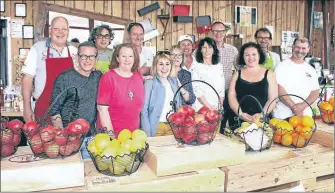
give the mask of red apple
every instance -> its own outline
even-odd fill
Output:
[[[4,120],[5,119],[1,119],[1,125],[0,126],[4,129],[8,128],[9,124],[9,122]]]
[[[209,141],[211,140],[211,136],[210,133],[202,133],[197,136],[197,141],[201,144],[205,144]]]
[[[194,121],[194,116],[192,117],[188,116],[190,117],[186,117],[185,120],[185,122],[191,120],[189,121]]]
[[[14,133],[12,144],[12,145],[16,146],[20,143],[21,139],[21,133]]]
[[[33,152],[37,154],[43,153],[44,151],[43,145],[42,147],[33,146],[31,147]]]
[[[78,136],[76,135],[68,135],[68,141],[73,141],[78,139]]]
[[[66,156],[70,155],[73,151],[73,146],[65,145],[64,146],[60,146],[60,148],[59,152],[61,155]]]
[[[48,127],[43,127],[40,131],[41,140],[44,142],[48,142],[52,140],[55,136],[55,128],[51,125],[46,126]]]
[[[73,150],[73,152],[77,152],[80,148],[81,144],[81,141],[77,139],[73,141],[69,141],[67,145],[68,146],[70,146]]]
[[[196,123],[201,123],[199,122],[205,121],[205,115],[203,114],[197,114],[196,116],[195,114],[195,119],[194,119]]]
[[[90,126],[89,122],[82,118],[80,118],[75,121],[75,122],[79,123],[82,127],[83,128],[83,132],[87,132],[89,130]]]
[[[179,108],[177,111],[177,112],[181,112],[182,113],[187,117],[193,117],[195,114],[195,110],[189,105],[185,105],[180,107]]]
[[[197,124],[197,128],[200,134],[201,133],[206,133],[210,132],[210,124],[206,121],[204,120],[198,123]]]
[[[68,137],[64,130],[59,128],[55,130],[55,143],[58,145],[63,146],[61,145],[66,145],[67,141],[68,141]]]
[[[192,120],[188,120],[184,122],[184,132],[191,133],[191,134],[195,134],[195,136],[197,132],[196,129],[197,131],[196,126],[196,122]]]
[[[38,133],[38,130],[39,124],[35,123],[37,122],[32,121],[28,121],[28,123],[27,121],[23,127],[23,129],[28,136],[33,136]]]
[[[179,126],[173,125],[172,128],[174,135],[177,139],[181,139],[182,137],[182,136],[184,129],[182,126]]]
[[[198,114],[201,114],[206,115],[209,110],[210,112],[210,109],[208,107],[204,106],[200,109],[199,108]]]
[[[196,134],[194,133],[184,132],[182,136],[182,140],[187,144],[188,144],[195,140],[196,138]]]
[[[72,122],[65,128],[65,132],[70,135],[77,135],[83,133],[87,131],[82,125],[77,122]]]
[[[8,156],[14,153],[14,146],[9,144],[2,144],[1,149],[1,156]]]
[[[1,132],[1,144],[11,144],[13,139],[13,132],[9,129],[2,129]]]
[[[183,124],[185,119],[185,115],[183,113],[179,112],[176,112],[171,115],[169,116],[173,116],[171,118],[171,122],[177,125],[179,125]]]
[[[217,110],[213,110],[212,112],[211,110],[207,112],[205,116],[206,120],[211,123],[214,122],[218,121],[219,118],[219,114]]]
[[[8,124],[8,127],[15,133],[21,132],[20,131],[23,126],[23,125],[22,121],[21,121],[17,119],[13,119],[15,120],[11,120]]]
[[[35,149],[39,149],[43,147],[43,144],[41,138],[39,134],[35,134],[37,135],[32,136],[30,140],[31,147]]]
[[[213,132],[216,130],[218,123],[216,122],[212,122],[214,123],[209,123],[209,126],[210,130],[208,131]]]
[[[59,152],[59,145],[55,144],[52,140],[51,142],[44,143],[43,148],[44,146],[44,150],[48,157],[50,158],[54,158],[58,156]]]

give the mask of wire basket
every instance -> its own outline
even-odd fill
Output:
[[[274,118],[269,121],[270,125],[274,130],[274,135],[273,139],[274,143],[279,144],[283,146],[289,147],[300,148],[306,147],[310,141],[317,128],[315,121],[315,115],[314,112],[312,117],[306,115],[302,117],[294,116],[290,117],[285,120],[281,120],[276,118]],[[269,106],[275,101],[276,101],[282,97],[289,96],[293,96],[298,98],[308,104],[309,108],[313,111],[313,109],[309,103],[301,97],[293,94],[284,94],[286,95],[281,95],[276,98],[271,102]]]
[[[321,117],[322,121],[327,124],[332,125],[330,124],[334,124],[334,86],[333,89],[333,93],[332,91],[331,96],[328,100],[327,97],[327,92],[324,90],[327,90],[326,87],[330,82],[334,80],[335,79],[330,79],[323,87],[319,95],[319,100],[317,104]]]
[[[9,121],[9,119],[10,118],[1,116],[1,122],[0,127],[1,137],[0,141],[1,151],[0,157],[3,158],[7,157],[14,154],[17,150],[18,145],[20,144],[21,138],[21,128],[23,127],[23,123],[19,120],[16,119]]]
[[[135,151],[130,152],[122,154],[123,155],[119,154],[115,156],[109,155],[109,156],[98,154],[96,154],[90,151],[89,147],[90,143],[95,143],[94,138],[95,137],[91,137],[86,143],[86,147],[89,154],[94,164],[94,165],[99,172],[105,175],[112,176],[124,176],[129,175],[137,171],[141,164],[142,163],[144,163],[144,157],[149,147],[149,143],[145,143],[145,147],[138,149]],[[104,129],[97,129],[97,134],[100,133],[109,133]],[[117,151],[116,149],[115,152]]]
[[[36,121],[29,121],[24,126],[23,131],[28,141],[28,143],[35,157],[50,158],[64,158],[78,153],[90,126],[86,120],[79,118],[78,113],[78,104],[79,100],[77,87],[69,87],[69,88],[61,92],[53,101],[42,118]],[[61,113],[62,117],[52,118],[48,115],[53,107],[57,107],[57,109],[61,109]],[[63,128],[60,128],[53,126],[53,122],[58,121],[61,119]]]
[[[211,143],[214,139],[218,129],[219,129],[223,113],[222,105],[220,105],[220,98],[216,90],[211,85],[204,81],[198,80],[193,80],[186,83],[179,87],[174,96],[171,102],[172,110],[167,113],[166,117],[171,128],[173,132],[175,138],[179,143],[193,145],[200,145],[207,144]],[[203,83],[207,85],[213,89],[218,98],[218,111],[211,111],[206,107],[202,107],[197,113],[191,106],[187,105],[182,106],[177,109],[176,104],[176,97],[181,88],[188,84],[194,82],[198,82]]]
[[[240,137],[243,141],[245,143],[246,151],[258,151],[260,152],[264,150],[270,149],[272,145],[273,134],[273,130],[272,130],[267,122],[266,114],[265,114],[261,105],[257,98],[251,95],[245,95],[239,102],[238,113],[239,115],[240,111],[242,105],[248,98],[253,100],[254,101],[255,101],[261,112],[262,116],[259,120],[255,120],[251,123],[247,122],[241,122],[240,116],[237,116],[233,118],[237,121],[237,125],[235,125],[236,129],[234,131],[234,135],[236,135]],[[232,136],[232,133],[229,133],[229,135]]]

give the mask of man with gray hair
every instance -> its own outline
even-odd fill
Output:
[[[82,118],[89,122],[90,128],[86,136],[87,137],[82,146],[82,157],[85,159],[90,157],[85,147],[86,140],[91,136],[95,134],[95,125],[97,114],[96,104],[98,87],[102,72],[98,70],[94,70],[96,64],[98,52],[96,45],[92,42],[87,41],[80,44],[78,48],[78,66],[65,71],[60,74],[55,81],[52,93],[51,102],[54,102],[57,96],[60,96],[50,110],[49,115],[51,116],[51,120],[54,126],[58,128],[62,128],[66,127],[68,123],[74,121],[72,112],[79,117],[77,118]],[[77,97],[76,99],[74,89],[70,88],[77,88]],[[77,110],[73,105],[77,103]],[[59,95],[64,92],[66,94]]]
[[[73,67],[77,63],[76,60],[77,48],[70,45],[67,41],[69,33],[69,24],[66,18],[62,17],[55,17],[51,22],[51,26],[49,30],[50,38],[45,41],[41,41],[34,44],[28,53],[27,57],[22,68],[22,88],[24,107],[23,115],[25,121],[35,120],[35,117],[42,118],[46,112],[50,104],[50,99],[51,93],[56,77],[62,72]]]

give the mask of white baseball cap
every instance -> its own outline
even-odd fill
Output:
[[[184,40],[188,40],[192,42],[193,45],[194,43],[193,38],[189,35],[181,35],[178,40],[178,43]]]

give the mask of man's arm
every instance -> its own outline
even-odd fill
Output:
[[[31,107],[31,97],[33,85],[33,76],[27,74],[23,74],[22,79],[22,91],[24,108],[23,113],[24,118],[25,122],[32,120],[35,120],[35,117],[33,111]]]
[[[150,74],[150,71],[151,67],[148,67],[144,65],[142,67],[141,66],[139,70],[142,75],[142,76],[146,76]]]
[[[287,106],[292,110],[295,104],[293,100],[289,97],[291,96],[281,96],[282,95],[286,95],[287,93],[285,89],[279,84],[278,85],[278,94],[280,97],[280,100]]]

